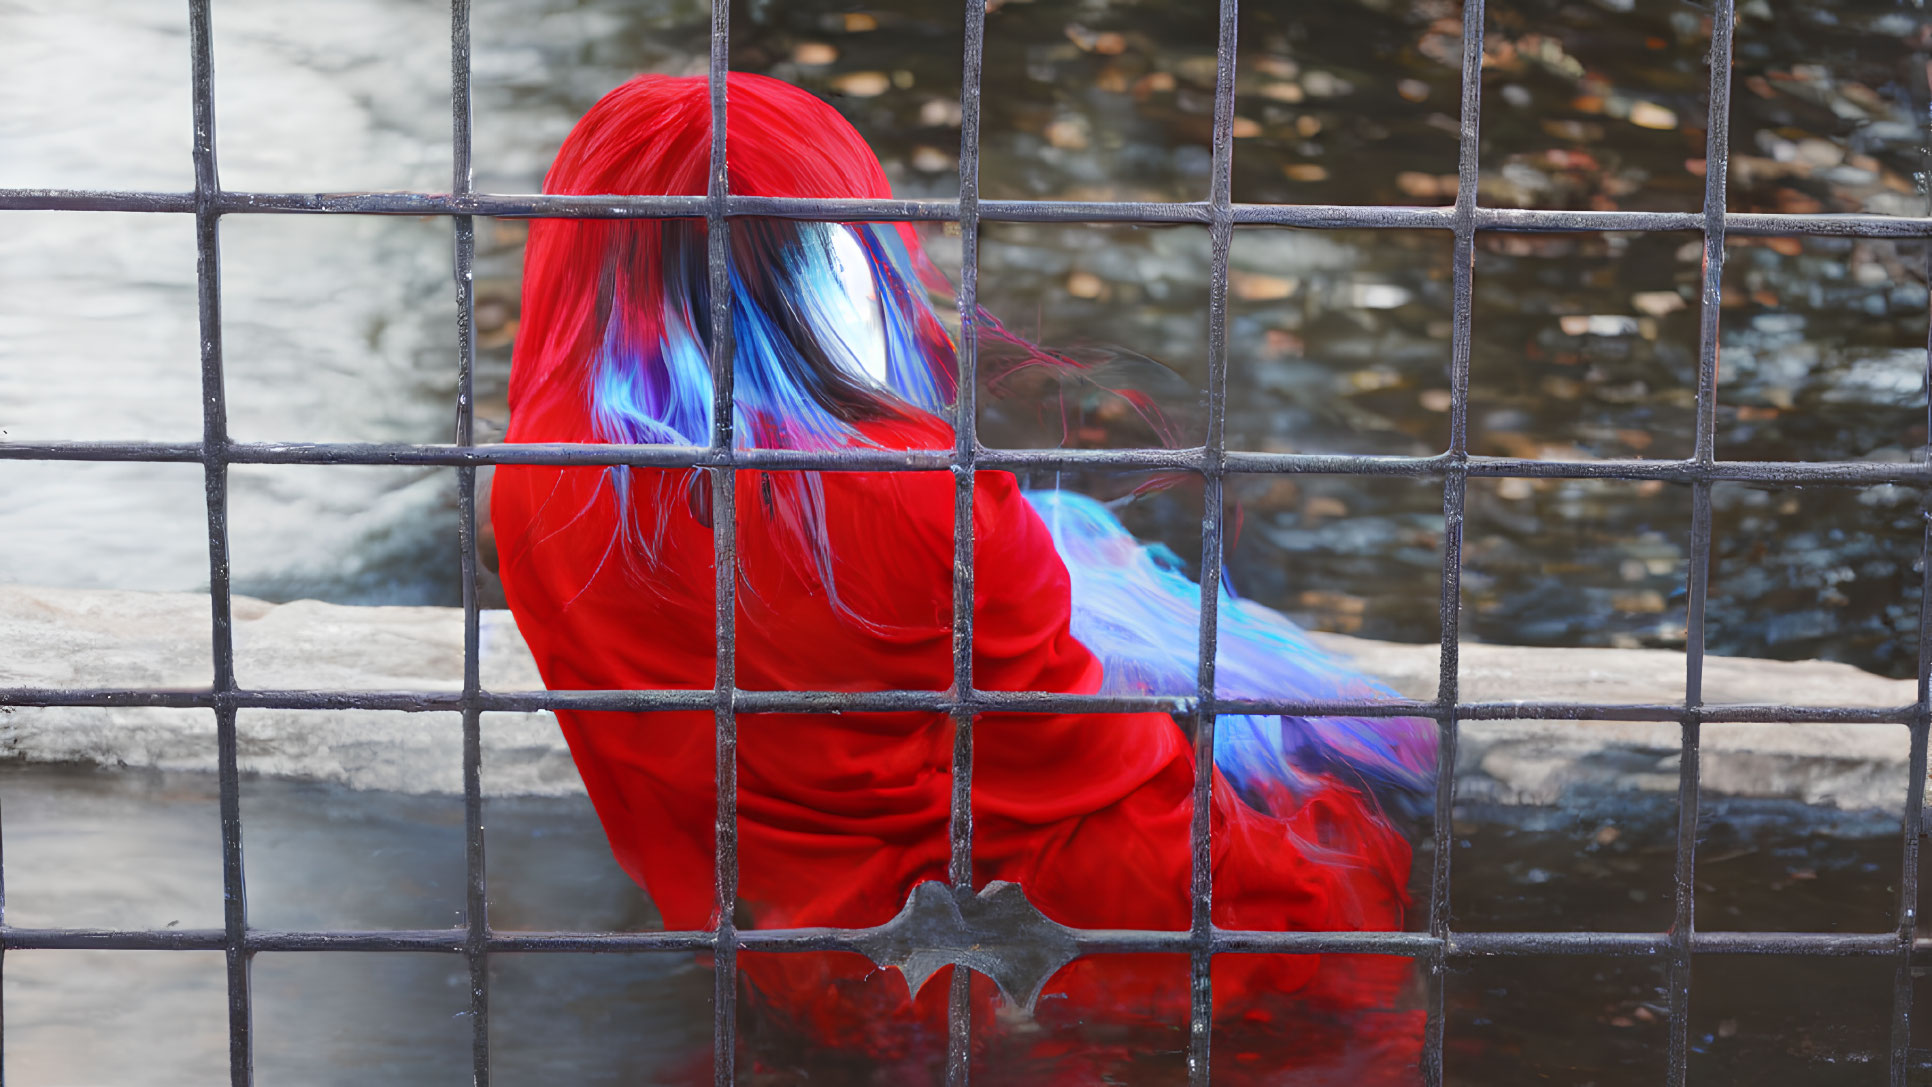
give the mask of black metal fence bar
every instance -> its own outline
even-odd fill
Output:
[[[1606,952],[1662,956],[1670,951],[1671,934],[1636,932],[1486,932],[1455,934],[1445,952],[1452,957],[1492,957],[1500,955],[1598,955]],[[1215,953],[1337,953],[1430,956],[1444,954],[1442,941],[1424,932],[1243,932],[1215,931],[1209,943]],[[467,928],[419,930],[250,931],[244,944],[249,951],[439,952],[465,956],[469,951]],[[715,930],[614,932],[493,932],[487,948],[494,952],[569,953],[583,952],[644,954],[712,950],[717,943]],[[129,930],[17,928],[7,931],[10,949],[210,951],[226,947],[226,933],[220,929]],[[1892,933],[1699,933],[1700,950],[1718,948],[1734,954],[1889,955],[1896,951]],[[1187,953],[1197,941],[1190,931],[1073,930],[1081,953]],[[745,930],[736,936],[740,948],[770,951],[861,951],[854,929]]]
[[[1924,826],[1925,783],[1928,770],[1928,732],[1932,730],[1932,593],[1926,590],[1925,579],[1932,574],[1932,517],[1923,529],[1920,560],[1921,582],[1917,704],[1911,707],[1907,791],[1902,818],[1902,856],[1894,953],[1896,957],[1890,1047],[1890,1087],[1905,1087],[1910,1050],[1913,1003],[1914,952],[1920,889],[1919,857]],[[1928,329],[1928,379],[1932,379],[1932,328]],[[1932,401],[1928,401],[1928,422],[1932,424]],[[1932,271],[1932,252],[1927,253],[1928,271]]]
[[[1437,781],[1433,818],[1428,932],[1436,941],[1437,952],[1426,963],[1427,1016],[1421,1072],[1426,1087],[1440,1087],[1444,1077],[1448,965],[1444,952],[1450,940],[1454,786],[1459,733],[1460,587],[1463,533],[1468,474],[1467,424],[1472,345],[1473,284],[1479,167],[1484,0],[1465,0],[1462,26],[1457,195],[1453,210],[1453,301],[1451,347],[1447,370],[1451,397],[1449,448],[1444,456],[1449,470],[1443,477],[1443,547],[1438,617],[1440,636],[1437,699],[1438,744]]]
[[[252,1012],[241,819],[235,705],[227,698],[235,689],[227,510],[228,496],[227,426],[222,345],[217,149],[210,0],[189,0],[189,21],[192,82],[198,311],[203,410],[203,452],[209,557],[214,710],[217,728],[217,768],[222,849],[222,872],[230,1079],[233,1087],[247,1087],[252,1081]]]
[[[1893,1004],[1889,1060],[1890,1087],[1905,1087],[1911,1060],[1911,1024],[1913,1008],[1913,954],[1920,890],[1919,866],[1924,824],[1925,787],[1928,770],[1928,734],[1932,732],[1932,593],[1926,585],[1932,578],[1932,511],[1922,512],[1924,520],[1919,568],[1921,575],[1917,703],[1912,716],[1908,762],[1908,787],[1902,821],[1902,856],[1897,918]],[[1916,109],[1932,134],[1932,79]],[[1932,324],[1927,327],[1926,389],[1932,393]],[[1932,245],[1926,245],[1921,257],[1927,276],[1928,290],[1932,290]],[[1932,178],[1932,140],[1920,147],[1927,178]],[[1914,58],[1932,73],[1932,54],[1923,43]],[[1932,396],[1928,396],[1927,413],[1928,434],[1932,434]],[[1932,211],[1932,190],[1925,191],[1928,211]],[[1921,458],[1932,458],[1932,450],[1922,451]]]
[[[508,218],[704,218],[708,208],[704,197],[619,195],[577,196],[538,194],[370,192],[362,193],[273,193],[226,191],[219,194],[214,209],[223,214],[471,215]],[[1069,201],[1004,199],[977,201],[976,214],[981,221],[1090,223],[1211,224],[1214,210],[1208,202]],[[1234,203],[1229,207],[1236,226],[1289,226],[1313,229],[1456,229],[1455,207],[1372,205],[1274,205]],[[773,217],[828,221],[958,221],[963,213],[959,201],[920,199],[891,200],[734,196],[726,201],[727,217]],[[1640,232],[1701,230],[1707,218],[1700,212],[1595,211],[1476,207],[1474,222],[1478,232]],[[1792,213],[1726,212],[1726,234],[1758,236],[1824,236],[1911,239],[1932,237],[1932,216],[1894,216],[1856,213]],[[191,213],[196,210],[194,193],[0,188],[0,209]]]
[[[715,839],[715,903],[713,1073],[716,1087],[730,1087],[735,1081],[736,1004],[738,980],[736,911],[738,880],[737,750],[735,636],[737,571],[736,550],[736,469],[726,464],[711,469],[712,533],[715,576],[715,636],[716,664],[714,698],[716,816]],[[709,362],[713,384],[711,448],[715,454],[731,450],[735,443],[735,403],[729,255],[727,128],[730,0],[712,0],[708,69],[711,134],[705,207],[709,293]]]
[[[913,709],[947,713],[955,720],[949,875],[956,888],[972,886],[971,776],[974,716],[993,711],[1192,714],[1198,719],[1196,803],[1191,835],[1191,926],[1185,931],[1075,930],[1080,953],[1188,952],[1191,962],[1189,1081],[1209,1080],[1213,954],[1362,953],[1416,957],[1429,972],[1423,1078],[1442,1082],[1446,969],[1451,961],[1514,955],[1651,957],[1669,965],[1669,1084],[1685,1083],[1693,955],[1895,956],[1890,1072],[1896,1086],[1922,1062],[1911,1048],[1911,975],[1932,960],[1932,940],[1917,937],[1918,864],[1932,709],[1932,594],[1922,593],[1918,699],[1909,707],[1706,705],[1701,701],[1714,483],[1932,486],[1932,462],[1722,462],[1715,453],[1716,372],[1724,240],[1730,234],[1932,239],[1932,217],[1732,213],[1725,209],[1732,1],[1713,5],[1705,206],[1700,214],[1480,208],[1477,198],[1483,11],[1481,0],[1464,3],[1458,197],[1452,207],[1242,205],[1231,200],[1237,0],[1221,0],[1212,170],[1208,200],[1174,203],[980,200],[978,182],[985,0],[967,0],[962,86],[961,189],[959,200],[834,200],[731,196],[725,171],[729,3],[714,0],[708,49],[714,139],[705,197],[574,197],[473,192],[469,0],[451,0],[452,189],[450,193],[263,193],[222,191],[216,167],[210,0],[189,0],[195,184],[192,193],[0,189],[0,209],[192,213],[196,220],[203,413],[200,442],[0,442],[0,459],[201,463],[206,482],[214,683],[201,690],[0,688],[0,706],[162,706],[210,709],[216,714],[224,905],[221,929],[150,931],[0,927],[0,957],[9,949],[222,950],[227,966],[230,1083],[252,1083],[250,957],[261,951],[406,951],[463,955],[469,968],[473,1082],[489,1083],[488,958],[497,952],[709,952],[715,957],[714,1082],[732,1083],[738,951],[862,950],[863,929],[736,930],[736,714]],[[474,218],[478,217],[701,218],[708,223],[714,422],[709,446],[474,445]],[[227,435],[222,361],[219,220],[225,214],[391,214],[451,216],[459,341],[455,444],[232,442]],[[486,691],[480,681],[475,469],[493,464],[612,465],[707,468],[711,473],[718,657],[714,688],[694,691]],[[799,452],[734,449],[726,256],[730,220],[748,215],[835,221],[959,221],[963,235],[959,397],[951,450]],[[1194,224],[1210,229],[1207,435],[1202,447],[1173,450],[999,450],[980,447],[974,405],[979,225],[984,221]],[[1480,231],[1701,231],[1705,256],[1694,454],[1682,460],[1550,461],[1470,456],[1467,441],[1474,241]],[[234,464],[432,464],[457,468],[465,673],[457,691],[242,690],[235,678],[226,516],[228,466]],[[704,709],[715,713],[717,790],[716,930],[642,933],[494,932],[488,922],[481,777],[482,713],[560,709]],[[1085,696],[976,690],[972,674],[974,571],[971,508],[976,471],[1029,468],[1180,470],[1205,479],[1199,676],[1191,696]],[[1656,479],[1692,486],[1685,701],[1681,703],[1461,702],[1458,681],[1461,538],[1469,477]],[[1230,451],[1225,446],[1228,256],[1235,229],[1447,229],[1455,234],[1449,449],[1433,457],[1395,457]],[[1217,699],[1214,688],[1224,478],[1227,473],[1319,473],[1443,479],[1444,546],[1437,698],[1326,702]],[[247,928],[235,714],[254,708],[462,712],[466,861],[466,922],[449,930],[276,932]],[[1239,932],[1214,929],[1207,794],[1215,717],[1223,712],[1435,717],[1441,741],[1428,932]],[[735,672],[735,471],[752,468],[845,471],[951,470],[956,478],[951,691],[785,692],[738,690]],[[1450,923],[1450,862],[1456,737],[1462,720],[1675,721],[1681,729],[1674,920],[1668,933],[1456,933]],[[1906,724],[1912,736],[1897,927],[1886,933],[1697,932],[1694,917],[1699,727],[1713,721]],[[966,1083],[971,1029],[966,971],[955,970],[949,1019],[948,1084]],[[1921,548],[1932,564],[1932,519]]]
[[[1425,959],[1485,959],[1501,957],[1636,957],[1669,960],[1677,939],[1673,932],[1456,932],[1446,942],[1425,932],[1212,931],[1207,945],[1213,954],[1372,954]],[[249,931],[243,943],[246,952],[427,952],[465,956],[471,953],[467,928],[420,930]],[[1690,943],[1693,953],[1739,956],[1855,957],[1886,958],[1901,953],[1896,933],[1764,932],[1711,931],[1694,933]],[[596,932],[513,931],[492,933],[485,949],[493,953],[601,953],[644,954],[712,951],[718,944],[715,930]],[[9,950],[73,950],[220,951],[229,943],[224,929],[121,930],[20,928],[5,930]],[[1190,930],[1070,930],[1080,954],[1190,953],[1199,941]],[[733,940],[740,949],[773,952],[865,951],[861,929],[805,928],[738,931]],[[1906,949],[1917,967],[1932,962],[1932,938],[1915,938]]]
[[[491,1079],[489,1040],[490,975],[487,867],[481,775],[480,601],[478,594],[477,491],[476,466],[457,466],[459,559],[463,617],[462,768],[465,820],[465,955],[469,978],[472,1080],[474,1087],[487,1087]],[[458,374],[455,437],[458,445],[472,445],[474,438],[475,303],[474,290],[475,220],[469,214],[453,217],[453,268],[457,307]],[[471,0],[451,0],[451,74],[452,192],[459,197],[468,193],[473,186],[473,102],[471,88]]]
[[[945,714],[1003,712],[1108,714],[1158,712],[1193,716],[1199,710],[1195,696],[1091,695],[980,691],[963,700],[947,691],[738,691],[731,701],[739,713],[937,712]],[[0,706],[212,708],[219,703],[247,709],[437,712],[461,711],[465,703],[461,692],[238,690],[222,697],[209,690],[180,691],[124,689],[0,688]],[[1680,722],[1686,713],[1682,703],[1481,702],[1448,704],[1432,700],[1391,699],[1367,702],[1231,699],[1216,699],[1222,714],[1287,714],[1297,716],[1438,717],[1451,712],[1460,720],[1503,720]],[[714,690],[684,690],[479,692],[475,700],[480,711],[529,713],[549,709],[626,712],[716,709]],[[1777,704],[1704,704],[1697,713],[1704,722],[1912,725],[1920,715],[1919,705],[1854,707]]]
[[[965,0],[963,29],[958,219],[961,239],[961,277],[956,297],[961,325],[956,351],[958,371],[954,409],[954,494],[951,640],[953,692],[962,696],[974,690],[973,660],[976,582],[973,512],[980,445],[977,433],[979,218],[979,171],[986,0]],[[972,793],[975,713],[969,704],[950,711],[954,727],[950,798],[948,878],[956,894],[974,889]],[[949,1087],[965,1087],[970,1078],[971,1036],[971,980],[968,970],[955,965],[949,982],[947,1080]]]
[[[842,453],[741,449],[715,454],[699,447],[566,444],[271,443],[228,442],[222,459],[231,464],[470,466],[516,464],[880,472],[952,470],[958,454],[949,450],[850,450]],[[1932,465],[1922,461],[1700,461],[1696,459],[1551,460],[1442,454],[1425,457],[1225,451],[1220,458],[1222,470],[1231,474],[1325,474],[1421,478],[1459,474],[1478,477],[1605,478],[1686,483],[1730,481],[1782,486],[1899,484],[1909,486],[1932,486]],[[1210,457],[1203,447],[1173,449],[978,449],[973,458],[981,469],[1035,470],[1205,471]],[[203,442],[63,441],[0,442],[0,460],[134,461],[197,464],[206,458]]]
[[[1672,938],[1668,976],[1667,1084],[1682,1087],[1688,1075],[1692,948],[1695,920],[1695,849],[1700,811],[1700,740],[1706,611],[1712,544],[1712,482],[1701,478],[1692,484],[1692,511],[1687,573],[1685,711],[1681,727]],[[1712,10],[1709,65],[1699,353],[1693,459],[1704,466],[1715,462],[1715,412],[1721,312],[1732,55],[1733,0],[1716,0]]]
[[[1213,1009],[1212,963],[1213,947],[1212,786],[1217,715],[1218,600],[1223,578],[1223,533],[1227,392],[1227,297],[1233,226],[1231,212],[1233,136],[1239,0],[1219,0],[1217,34],[1217,72],[1212,134],[1209,195],[1210,273],[1207,336],[1206,430],[1203,451],[1203,501],[1197,647],[1197,686],[1193,743],[1195,760],[1190,831],[1190,988],[1187,1068],[1191,1087],[1206,1087],[1210,1083]]]

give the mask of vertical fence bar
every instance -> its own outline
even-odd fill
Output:
[[[1913,1008],[1913,961],[1920,887],[1919,860],[1924,824],[1925,783],[1928,770],[1928,732],[1932,722],[1932,585],[1932,513],[1922,512],[1921,583],[1916,717],[1911,725],[1908,786],[1902,818],[1902,860],[1897,919],[1898,952],[1894,978],[1893,1007],[1888,1081],[1892,1087],[1906,1087],[1911,1045],[1911,1016]],[[1928,334],[1928,380],[1932,382],[1932,329]],[[1928,246],[1928,271],[1932,273],[1932,246]],[[1928,402],[1928,421],[1932,424],[1932,401]]]
[[[1227,370],[1227,298],[1232,235],[1231,190],[1238,34],[1238,0],[1221,0],[1218,6],[1217,69],[1210,189],[1210,289],[1207,322],[1207,424],[1205,448],[1198,646],[1197,714],[1193,807],[1190,825],[1191,879],[1190,1021],[1188,1058],[1189,1082],[1194,1087],[1206,1087],[1211,1076],[1213,887],[1211,814],[1216,716],[1216,670],[1218,651],[1218,598],[1223,579],[1223,527],[1226,447],[1225,430]]]
[[[975,587],[973,513],[979,443],[977,433],[977,295],[979,246],[978,193],[981,132],[981,96],[984,61],[985,0],[967,0],[962,58],[959,219],[961,234],[961,281],[957,297],[960,316],[954,420],[955,450],[953,471],[955,486],[952,622],[953,690],[961,700],[970,700],[974,687],[973,664]],[[955,712],[949,831],[949,879],[955,888],[973,888],[972,788],[974,716],[970,709]],[[970,972],[956,965],[950,978],[946,1078],[949,1087],[964,1087],[969,1080],[971,1031]]]
[[[1438,754],[1428,928],[1438,944],[1429,958],[1426,993],[1427,1013],[1421,1071],[1424,1083],[1436,1087],[1442,1083],[1446,1020],[1447,946],[1450,932],[1452,828],[1459,725],[1455,707],[1459,697],[1460,581],[1467,488],[1467,422],[1472,350],[1473,274],[1479,175],[1481,80],[1485,12],[1483,0],[1464,0],[1457,192],[1454,210],[1452,333],[1449,366],[1450,393],[1449,469],[1443,480],[1443,551],[1439,607]]]
[[[462,772],[465,814],[466,917],[465,954],[469,974],[472,1075],[474,1087],[487,1087],[490,1081],[489,1014],[488,906],[483,805],[481,785],[479,601],[477,591],[477,492],[476,467],[457,467],[460,567],[463,618],[464,662],[462,697]],[[455,441],[460,446],[472,445],[474,437],[475,298],[474,291],[475,219],[469,215],[453,216],[453,268],[457,307],[458,381]],[[471,0],[451,0],[452,194],[461,199],[473,192],[473,106],[471,88]]]
[[[228,486],[228,444],[222,345],[219,240],[219,183],[217,170],[210,0],[189,0],[193,113],[198,312],[204,425],[203,454],[209,555],[214,697],[217,729],[217,766],[221,828],[230,1079],[233,1087],[245,1087],[252,1082],[252,1005],[249,980],[249,955],[245,947],[246,904],[238,769],[229,549],[227,526]]]
[[[1692,513],[1687,576],[1685,715],[1681,723],[1677,837],[1674,870],[1674,912],[1671,933],[1667,1082],[1675,1087],[1684,1085],[1688,1072],[1689,1011],[1692,977],[1691,941],[1695,930],[1695,855],[1700,813],[1702,681],[1712,538],[1712,483],[1706,478],[1692,484]],[[1716,0],[1711,19],[1699,360],[1693,459],[1706,468],[1715,462],[1715,424],[1727,191],[1730,88],[1734,12],[1732,0]]]
[[[715,742],[716,819],[715,832],[715,899],[718,912],[714,960],[714,1083],[721,1087],[733,1084],[736,1030],[737,938],[735,913],[738,887],[735,698],[736,481],[733,467],[722,465],[711,468],[712,520],[716,605]],[[734,446],[734,354],[730,308],[727,137],[730,0],[712,0],[708,74],[712,126],[706,208],[711,372],[713,389],[711,446],[714,454],[727,455]]]
[[[1897,919],[1898,952],[1894,980],[1889,1082],[1892,1087],[1906,1087],[1911,1054],[1911,1017],[1913,1009],[1913,957],[1919,894],[1919,859],[1924,827],[1924,797],[1928,763],[1928,732],[1932,732],[1932,508],[1921,491],[1922,542],[1919,566],[1921,581],[1916,707],[1910,734],[1908,791],[1902,816],[1902,860]],[[1913,55],[1920,70],[1926,73],[1925,98],[1915,105],[1926,138],[1920,155],[1927,177],[1932,177],[1932,59],[1923,48]],[[1928,396],[1927,411],[1928,442],[1932,442],[1932,326],[1928,326],[1925,390]],[[1921,257],[1927,275],[1928,292],[1932,292],[1932,243],[1921,243]],[[1921,451],[1921,462],[1932,460],[1932,446]],[[1928,213],[1932,213],[1932,190],[1925,190]]]
[[[5,1014],[4,985],[4,970],[5,948],[4,942],[0,942],[0,1087],[4,1087],[6,1080]],[[4,834],[0,832],[0,931],[5,929],[5,876],[4,853]],[[0,799],[0,807],[4,806],[2,797]],[[0,817],[0,825],[5,821]]]
[[[205,479],[222,855],[231,1084],[252,1083],[252,1018],[236,732],[237,705],[227,515],[229,460],[222,344],[219,235],[222,194],[217,173],[210,0],[189,0],[194,127],[193,147],[204,434],[200,450]],[[736,963],[735,468],[719,461],[733,449],[733,357],[728,278],[726,131],[729,2],[714,0],[710,33],[711,169],[706,190],[713,408],[711,481],[716,592],[716,962],[714,1080],[734,1081]],[[1231,189],[1238,0],[1220,0],[1210,211],[1211,257],[1195,799],[1191,829],[1191,922],[1190,1083],[1209,1080],[1212,1018],[1212,877],[1209,833],[1226,458],[1227,296],[1233,221]],[[1423,1068],[1425,1082],[1442,1082],[1459,660],[1459,584],[1469,464],[1467,434],[1484,12],[1481,0],[1468,0],[1463,15],[1461,123],[1455,227],[1449,460],[1445,471],[1439,691],[1441,748],[1431,881],[1429,1018]],[[955,410],[953,687],[965,702],[973,697],[973,497],[980,453],[975,418],[981,107],[986,0],[968,0],[962,90],[960,225],[962,236],[960,378]],[[1704,477],[1693,482],[1674,917],[1670,938],[1669,1083],[1683,1084],[1687,1073],[1705,630],[1712,547],[1712,483]],[[457,467],[464,623],[463,734],[467,916],[463,947],[470,974],[473,1080],[489,1082],[487,901],[480,771],[480,680],[475,467]],[[1717,0],[1712,18],[1695,465],[1715,465],[1715,411],[1724,243],[1733,3]],[[1892,1084],[1907,1082],[1920,842],[1932,712],[1932,594],[1922,587],[1932,568],[1932,513],[1923,531],[1918,701],[1911,721],[1910,782],[1904,816],[1890,1064]],[[473,195],[470,1],[451,0],[453,263],[458,306],[457,446],[474,442],[474,219],[462,202]],[[972,887],[972,712],[956,712],[948,876],[957,887]],[[950,1085],[966,1083],[971,1028],[967,970],[953,971],[947,1076]],[[1932,340],[1928,337],[1928,387],[1932,387]]]

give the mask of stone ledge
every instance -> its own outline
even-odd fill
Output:
[[[206,595],[0,586],[0,686],[198,688],[211,682],[208,599]],[[306,601],[277,605],[238,596],[234,603],[237,680],[252,689],[459,690],[462,672],[461,612],[436,607],[350,607]],[[1671,723],[1525,721],[1464,723],[1457,795],[1470,801],[1515,805],[1547,805],[1632,792],[1675,790],[1679,729]],[[460,792],[460,721],[451,713],[245,710],[237,718],[243,771],[415,793]],[[1832,724],[1710,724],[1703,729],[1703,783],[1715,795],[1793,800],[1848,810],[1896,810],[1904,799],[1908,745],[1902,726]],[[213,717],[205,711],[86,707],[0,711],[0,754],[20,759],[210,771],[215,765]],[[1562,649],[1465,644],[1461,652],[1463,698],[1468,701],[1674,702],[1683,698],[1683,656],[1658,650]],[[1883,707],[1909,704],[1917,694],[1913,681],[1881,678],[1843,664],[1711,657],[1705,668],[1706,701]],[[542,714],[486,714],[483,730],[485,787],[492,795],[564,795],[582,788],[553,717]],[[1410,697],[1431,698],[1436,688],[1438,648],[1319,634],[1317,640]],[[482,627],[482,682],[496,690],[536,689],[542,684],[508,613],[485,612]]]

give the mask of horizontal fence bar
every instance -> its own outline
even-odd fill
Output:
[[[706,198],[699,196],[472,194],[411,192],[285,193],[223,191],[215,204],[221,214],[350,214],[420,216],[474,215],[507,218],[705,218]],[[1207,202],[980,200],[977,214],[982,221],[1068,223],[1210,224],[1213,212]],[[1234,204],[1231,208],[1234,225],[1338,229],[1454,229],[1454,208],[1368,205],[1278,205]],[[957,200],[852,199],[733,196],[727,199],[726,215],[838,221],[959,221]],[[1706,217],[1694,212],[1588,211],[1478,207],[1475,212],[1476,230],[1507,232],[1599,232],[1690,231],[1702,229]],[[1726,234],[1910,238],[1932,237],[1932,217],[1857,214],[1728,212],[1723,216]],[[196,209],[193,193],[17,188],[0,190],[0,209],[190,213]]]
[[[1687,707],[1680,703],[1476,702],[1446,706],[1439,702],[1405,699],[1330,701],[1217,698],[1216,710],[1224,714],[1282,714],[1300,717],[1439,717],[1452,710],[1462,720],[1676,722],[1691,719],[1707,723],[1913,724],[1921,710],[1915,705],[1876,707],[1727,703]],[[973,691],[964,699],[942,691],[739,691],[731,696],[739,713],[1081,713],[1114,714],[1156,712],[1191,716],[1197,704],[1194,695],[1087,695],[1040,692]],[[0,687],[0,707],[54,707],[305,710],[455,712],[466,705],[460,691],[381,691],[239,690],[219,695],[209,689],[181,689]],[[558,709],[618,712],[713,711],[717,705],[717,692],[708,688],[691,690],[645,690],[481,691],[472,702],[483,712],[526,713]]]
[[[1662,956],[1670,950],[1670,934],[1642,932],[1451,932],[1445,950],[1451,958],[1488,958],[1510,956]],[[1371,954],[1418,957],[1437,953],[1438,939],[1424,932],[1320,932],[1240,931],[1215,928],[1209,933],[1209,951],[1218,954]],[[469,929],[309,931],[248,930],[243,944],[248,952],[417,952],[459,954],[465,952]],[[716,943],[713,930],[689,931],[589,932],[496,931],[488,934],[486,946],[490,953],[667,953],[709,951]],[[227,937],[221,929],[136,930],[0,927],[0,947],[9,950],[91,950],[222,951]],[[1848,957],[1897,955],[1901,947],[1896,933],[1697,932],[1690,939],[1694,954]],[[742,949],[775,952],[842,951],[864,953],[873,929],[800,928],[737,931],[735,940]],[[1197,941],[1187,930],[1068,930],[1079,954],[1188,953]],[[1912,944],[1914,956],[1932,956],[1932,938],[1919,937]]]
[[[289,443],[234,442],[225,446],[220,459],[236,464],[438,466],[534,465],[867,472],[948,471],[955,461],[953,450],[882,450],[808,451],[773,449],[736,449],[721,453],[693,446],[583,444]],[[1460,473],[1473,477],[1562,478],[1756,483],[1773,485],[1932,486],[1932,463],[1899,461],[1818,462],[1814,461],[1572,460],[1438,455],[1426,457],[1229,451],[1224,469],[1227,473],[1356,475],[1428,478]],[[1197,449],[983,449],[976,456],[978,468],[1004,470],[1121,470],[1206,472],[1206,451]],[[208,459],[200,442],[105,441],[0,441],[0,460],[119,461],[201,463]]]

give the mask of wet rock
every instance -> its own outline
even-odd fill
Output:
[[[28,588],[0,586],[0,640],[13,649],[0,664],[0,686],[205,688],[209,681],[209,609],[206,595]],[[246,689],[459,691],[462,672],[461,612],[433,607],[350,607],[303,601],[278,606],[239,596],[234,605],[237,674]],[[1469,721],[1462,724],[1458,794],[1464,801],[1549,805],[1591,793],[1670,792],[1677,783],[1678,725],[1671,723],[1580,721]],[[414,793],[460,792],[460,730],[452,713],[245,711],[241,715],[243,771]],[[1801,724],[1706,725],[1702,746],[1704,788],[1714,795],[1791,799],[1846,809],[1895,808],[1903,798],[1906,773],[1904,730],[1892,725]],[[202,770],[214,768],[213,718],[207,711],[133,707],[17,708],[0,715],[0,751],[19,760]],[[1682,700],[1683,655],[1640,649],[1564,649],[1465,644],[1461,651],[1461,697],[1470,702],[1550,701],[1656,704]],[[1838,663],[1709,657],[1703,674],[1706,703],[1895,706],[1913,701],[1913,681],[1884,679]],[[540,714],[488,714],[482,731],[485,788],[494,795],[567,795],[582,791],[553,716]],[[1315,639],[1411,698],[1434,697],[1439,648],[1320,634]],[[482,679],[487,690],[536,690],[541,680],[508,613],[485,611],[482,624]]]
[[[9,687],[206,689],[211,681],[209,607],[205,594],[70,590],[0,587],[0,641],[14,648],[0,665],[0,685]],[[350,607],[303,600],[281,606],[236,596],[233,607],[236,678],[247,689],[460,691],[462,676],[461,612],[455,609],[427,607]],[[415,793],[461,792],[460,724],[454,712],[242,710],[238,719],[243,771]],[[211,770],[215,767],[214,720],[210,711],[139,707],[0,710],[0,753],[28,761],[79,762],[179,770]],[[582,790],[551,714],[487,714],[483,731],[487,788],[496,795],[562,795]],[[485,612],[481,630],[483,683],[497,690],[529,689],[542,684],[507,612]]]
[[[1468,721],[1461,723],[1458,796],[1463,802],[1554,805],[1586,795],[1622,792],[1671,792],[1676,789],[1680,726],[1671,722],[1547,721]],[[1849,810],[1900,809],[1906,786],[1906,732],[1901,726],[1820,723],[1706,724],[1701,741],[1703,788],[1708,794],[1795,800]],[[1460,695],[1467,702],[1677,703],[1683,699],[1684,656],[1665,650],[1530,648],[1465,643],[1461,648]],[[1914,681],[1883,678],[1834,661],[1783,661],[1707,656],[1703,682],[1705,702],[1874,707],[1906,706],[1916,698]],[[1316,639],[1410,697],[1433,698],[1439,665],[1437,646],[1414,646],[1317,634]]]

